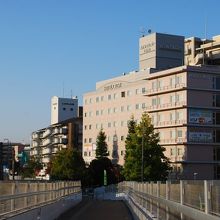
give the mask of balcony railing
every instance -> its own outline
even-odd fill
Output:
[[[50,148],[46,148],[42,150],[42,153],[43,155],[47,154],[51,154],[51,149]]]
[[[160,110],[169,109],[180,107],[184,106],[186,105],[186,101],[183,101],[179,102],[168,103],[157,105],[147,106],[146,109],[148,111]]]
[[[51,129],[47,129],[43,134],[43,138],[44,138],[51,134]]]
[[[187,86],[186,85],[185,83],[181,83],[179,84],[171,85],[155,88],[153,88],[145,91],[144,94],[149,95],[151,95],[164,92],[167,91],[165,92],[172,90],[178,90]]]
[[[187,123],[187,120],[185,119],[181,120],[164,121],[155,123],[153,123],[154,125],[154,127],[165,127],[169,126],[182,125]]]

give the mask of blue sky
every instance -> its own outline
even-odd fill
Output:
[[[220,0],[107,0],[0,0],[0,111],[0,142],[7,138],[11,141],[29,142],[31,132],[50,125],[50,100],[53,95],[63,96],[63,84],[65,97],[70,97],[71,92],[79,97],[81,104],[83,93],[94,90],[96,82],[116,76],[122,73],[138,69],[138,41],[141,28],[150,29],[154,32],[158,32],[182,35],[187,37],[194,36],[205,38],[205,21],[207,21],[207,38],[220,34],[220,15],[219,11],[220,5]]]

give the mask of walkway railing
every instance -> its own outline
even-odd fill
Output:
[[[81,184],[79,181],[71,182],[26,182],[20,181],[12,182],[7,182],[3,181],[5,182],[0,182],[0,218],[7,214],[14,213],[14,212],[19,213],[19,211],[25,211],[25,210],[37,207],[51,203],[55,202],[60,199],[69,195],[76,194],[81,192]]]
[[[220,219],[220,181],[200,181],[198,180],[190,181],[183,181],[173,182],[169,181],[163,182],[150,182],[146,183],[130,182],[123,182],[118,185],[118,191],[125,193],[127,200],[132,210],[135,212],[139,219],[184,219],[215,220]]]

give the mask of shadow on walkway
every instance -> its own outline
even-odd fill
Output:
[[[126,205],[123,201],[102,200],[98,200],[84,199],[84,200],[74,207],[61,215],[58,219],[59,220],[133,220],[132,215],[130,211]]]

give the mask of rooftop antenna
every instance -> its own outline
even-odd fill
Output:
[[[71,94],[69,95],[71,95],[70,99],[71,97],[72,99],[72,88],[70,92]]]

